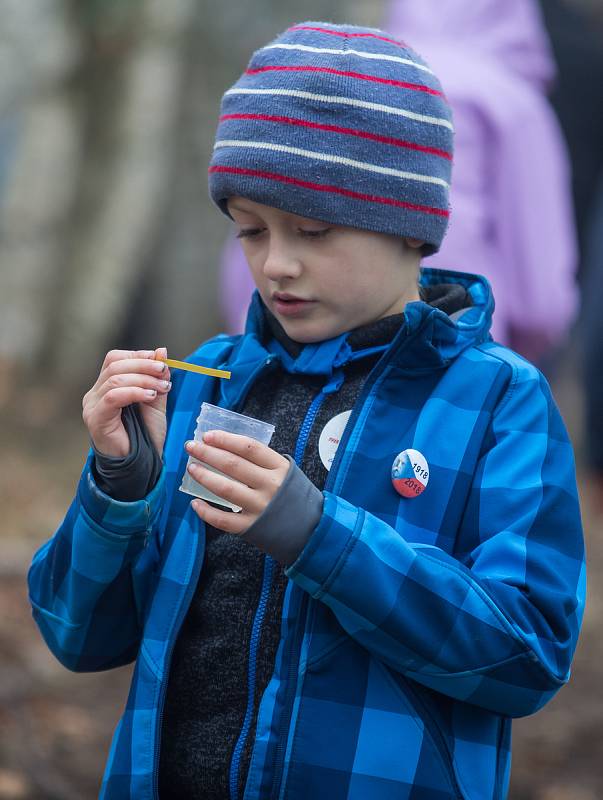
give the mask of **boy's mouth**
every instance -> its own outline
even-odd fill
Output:
[[[307,310],[314,301],[309,300],[287,293],[275,292],[272,296],[272,300],[276,311],[285,316],[294,316]]]

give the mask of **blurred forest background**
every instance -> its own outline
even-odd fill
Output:
[[[383,6],[375,0],[255,0],[245,3],[198,0],[0,0],[0,496],[3,512],[0,533],[0,800],[80,800],[96,796],[112,730],[125,700],[129,676],[128,668],[106,674],[72,675],[54,662],[31,623],[24,577],[33,552],[54,531],[70,501],[88,446],[80,414],[82,394],[90,387],[108,348],[168,347],[171,356],[181,359],[222,326],[217,298],[219,256],[227,231],[227,221],[213,208],[207,195],[206,169],[212,147],[220,95],[239,76],[252,51],[297,19],[319,19],[381,25]],[[600,800],[603,796],[603,697],[601,691],[603,592],[603,520],[582,461],[582,390],[575,349],[571,342],[551,374],[554,390],[576,445],[590,558],[590,603],[572,681],[541,714],[516,723],[511,800]],[[572,0],[601,25],[602,0]]]

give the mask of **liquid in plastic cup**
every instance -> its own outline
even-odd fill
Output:
[[[203,401],[194,436],[195,441],[202,441],[203,434],[211,430],[222,430],[233,433],[248,436],[268,445],[275,430],[275,426],[260,420],[207,403]],[[202,463],[204,467],[218,474],[223,475],[220,471],[189,456],[186,469],[179,489],[183,492],[230,509],[235,512],[242,511],[240,507],[223,498],[216,495],[194,480],[188,471],[188,467],[191,462]]]

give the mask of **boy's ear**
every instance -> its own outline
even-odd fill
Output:
[[[413,238],[409,237],[405,237],[404,240],[407,246],[413,249],[418,249],[424,246],[424,242],[418,239]]]

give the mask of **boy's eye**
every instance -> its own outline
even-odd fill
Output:
[[[323,237],[331,232],[332,228],[327,228],[315,230],[311,229],[300,229],[298,231],[301,236],[314,239]],[[247,229],[242,229],[237,232],[236,237],[240,239],[245,238],[251,238],[261,235],[266,229],[264,228],[251,228]]]
[[[251,228],[249,229],[242,229],[236,234],[236,238],[247,238],[256,236],[263,232],[266,229],[260,228]]]
[[[325,229],[313,230],[306,230],[300,229],[300,234],[308,238],[321,238],[325,236],[331,232],[332,228],[323,228]]]

